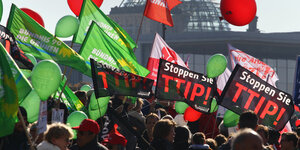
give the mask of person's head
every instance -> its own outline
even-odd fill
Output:
[[[153,135],[154,139],[165,139],[169,141],[169,142],[173,142],[174,141],[175,133],[175,122],[167,119],[161,119],[163,120],[159,120],[155,125],[153,131]]]
[[[45,134],[45,140],[57,146],[62,150],[68,149],[67,148],[70,143],[70,139],[73,137],[73,133],[70,127],[64,124],[60,123],[54,123],[50,125],[49,124],[48,129]]]
[[[190,136],[190,129],[189,131],[188,127],[184,126],[179,126],[175,128],[175,135],[174,142],[180,143],[185,142],[189,142]]]
[[[269,131],[267,127],[262,125],[258,125],[256,131],[262,138],[263,140],[263,144],[266,145],[268,144],[269,136]]]
[[[85,107],[87,104],[87,99],[88,101],[87,93],[84,91],[79,90],[75,92],[75,94],[83,104]]]
[[[280,135],[279,131],[276,130],[272,128],[269,128],[269,138],[268,143],[272,145],[275,144],[280,144],[278,143],[280,136]]]
[[[205,134],[201,132],[197,132],[193,134],[192,140],[192,144],[201,145],[205,144],[206,138]]]
[[[218,134],[215,138],[216,143],[217,141],[217,146],[219,147],[220,146],[227,141],[227,139],[224,135],[220,134]]]
[[[286,133],[282,133],[280,144],[281,144],[281,150],[295,150],[297,146],[298,138],[297,134],[294,132],[284,132]]]
[[[146,127],[148,131],[148,132],[152,132],[153,128],[157,121],[158,123],[159,119],[160,118],[156,115],[158,114],[152,113],[150,113],[150,114],[146,116],[145,123]]]
[[[210,138],[206,139],[206,145],[207,143],[212,150],[217,150],[217,143],[214,139]]]
[[[263,143],[262,139],[258,133],[253,130],[249,128],[247,128],[245,129],[240,130],[233,136],[232,145],[232,150],[263,150]]]
[[[239,129],[250,128],[254,130],[256,130],[256,128],[258,124],[258,118],[256,114],[252,111],[248,110],[250,111],[246,111],[244,112],[240,115],[239,124],[238,122]]]
[[[80,126],[75,127],[71,128],[77,130],[77,143],[79,147],[83,147],[84,146],[92,141],[97,138],[97,134],[99,133],[100,129],[100,128],[97,122],[91,119],[85,119],[81,122]]]
[[[160,118],[165,117],[163,116],[167,115],[167,113],[165,109],[161,108],[157,108],[155,111],[155,112],[158,116]]]

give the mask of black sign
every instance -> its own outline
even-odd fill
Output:
[[[150,98],[151,91],[154,81],[150,79],[133,74],[116,68],[109,65],[94,61],[93,59],[90,59],[92,71],[92,75],[94,86],[96,98],[107,96],[117,95],[130,96],[146,98]]]
[[[267,126],[272,127],[278,130],[282,130],[291,117],[294,111],[294,106],[293,101],[291,95],[276,88],[264,81],[253,73],[244,68],[237,64],[228,81],[222,93],[221,98],[221,105],[239,114],[240,114],[246,110],[250,110],[254,111],[257,115],[259,119],[259,123]]]
[[[202,112],[207,113],[209,112],[212,99],[216,92],[216,83],[215,79],[208,77],[202,74],[191,71],[186,68],[162,59],[160,59],[159,69],[158,73],[156,90],[155,94],[157,98],[161,100],[184,101],[196,110]]]

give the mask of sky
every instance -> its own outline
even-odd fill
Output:
[[[278,32],[300,32],[300,0],[256,0],[257,7],[258,25],[257,25],[261,32],[265,33]],[[17,7],[22,8],[28,8],[33,10],[40,14],[44,21],[45,27],[49,32],[53,34],[55,30],[55,26],[59,19],[66,15],[71,15],[75,16],[70,9],[68,5],[67,0],[2,0],[3,6],[3,13],[1,21],[2,25],[6,26],[7,19],[9,15],[10,8],[12,3],[16,4]],[[122,0],[105,0],[100,8],[105,14],[109,14],[111,7],[119,6]],[[232,31],[245,31],[247,28],[247,26],[239,27],[230,25]],[[213,0],[219,2],[221,0]]]

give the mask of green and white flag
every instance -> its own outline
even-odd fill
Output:
[[[0,44],[0,137],[6,136],[12,134],[14,130],[15,123],[17,119],[18,106],[18,93],[12,70],[11,70],[9,61],[7,58],[7,54],[5,53],[6,51],[2,44]]]
[[[107,33],[107,35],[116,41],[118,45],[124,49],[126,49],[128,53],[130,53],[134,55],[132,50],[136,47],[136,44],[124,29],[121,27],[115,22],[107,16],[90,0],[84,0],[82,6],[79,18],[80,23],[78,31],[74,36],[73,38],[73,42],[76,43],[82,44],[89,28],[89,27],[92,23],[92,21],[95,21],[103,31]]]
[[[79,52],[81,56],[85,59],[88,64],[90,64],[90,60],[88,59],[92,58],[96,61],[100,62],[104,64],[107,64],[116,68],[144,77],[149,74],[149,70],[148,70],[142,66],[136,61],[135,57],[123,51],[122,47],[113,39],[109,36],[107,35],[105,31],[101,28],[94,22],[93,22],[88,31],[87,36],[82,45],[80,52]]]
[[[29,16],[13,4],[12,3],[10,14],[8,21],[7,27],[15,37],[19,47],[26,53],[29,53],[39,59],[51,59],[55,61],[59,64],[69,66],[89,76],[91,75],[90,67],[85,63],[83,58],[76,52],[64,43],[50,33],[44,28],[35,21]]]
[[[16,85],[18,93],[18,98],[19,104],[22,103],[23,99],[31,92],[32,88],[31,84],[29,82],[17,65],[16,63],[7,51],[4,48],[3,52],[1,52],[4,56],[5,55],[9,65],[10,69],[11,70],[13,75],[14,81]],[[3,47],[2,43],[1,45],[1,49]],[[0,50],[2,51],[2,49]],[[1,90],[0,92],[1,94]]]

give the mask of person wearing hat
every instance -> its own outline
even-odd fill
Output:
[[[97,140],[98,139],[97,136],[100,130],[100,128],[97,122],[93,120],[89,119],[85,119],[81,122],[80,126],[75,127],[71,128],[77,130],[77,144],[74,145],[69,149],[74,150],[108,150],[104,145],[100,144]]]

